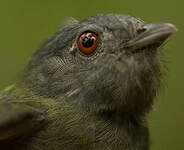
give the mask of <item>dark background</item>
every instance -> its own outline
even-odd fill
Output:
[[[175,24],[179,30],[169,41],[167,45],[162,49],[165,55],[168,72],[164,80],[165,82],[165,88],[162,89],[155,103],[156,111],[149,115],[152,144],[152,150],[184,150],[184,94],[183,90],[184,78],[184,51],[183,47],[184,43],[182,40],[184,35],[183,27],[184,29],[184,1],[180,0],[141,0],[137,1],[129,0],[72,0],[74,1],[66,0],[39,0],[35,1],[23,0],[0,0],[0,90],[13,83],[34,51],[38,48],[41,42],[60,28],[61,21],[71,16],[77,19],[81,19],[100,13],[115,13],[128,14],[139,17],[150,23],[153,22],[169,22]]]

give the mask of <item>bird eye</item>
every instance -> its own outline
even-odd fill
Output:
[[[81,35],[80,36],[78,40],[78,46],[80,51],[86,54],[89,54],[96,50],[96,49],[98,45],[98,37],[95,33],[91,32],[86,32]]]

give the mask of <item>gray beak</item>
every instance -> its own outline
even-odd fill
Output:
[[[135,38],[127,42],[126,46],[124,47],[129,48],[133,49],[131,50],[141,49],[154,45],[160,46],[167,38],[175,32],[177,31],[177,28],[173,25],[169,23],[154,23],[152,24],[148,24],[144,26],[139,30],[140,32]]]

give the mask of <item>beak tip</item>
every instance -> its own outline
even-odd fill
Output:
[[[165,27],[166,26],[171,30],[169,31],[176,32],[179,30],[172,24],[170,23],[165,23]]]

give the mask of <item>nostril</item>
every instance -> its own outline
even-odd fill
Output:
[[[142,27],[137,29],[137,33],[139,34],[146,31],[147,29],[147,27],[145,26]]]

